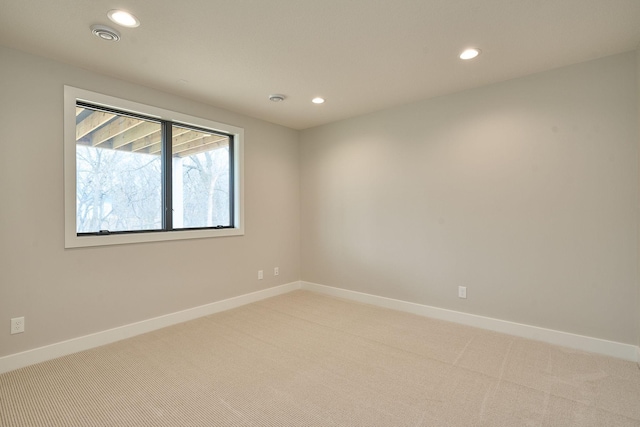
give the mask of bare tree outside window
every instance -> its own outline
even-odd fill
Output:
[[[77,233],[90,233],[163,230],[163,172],[171,171],[172,223],[164,228],[170,230],[174,229],[224,227],[232,226],[231,209],[231,157],[229,136],[184,125],[171,126],[171,166],[163,170],[163,136],[161,122],[139,118],[78,104],[76,111],[76,223]]]

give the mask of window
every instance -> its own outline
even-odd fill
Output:
[[[65,247],[89,246],[236,235],[243,234],[241,195],[242,149],[243,129],[74,88],[65,87]]]

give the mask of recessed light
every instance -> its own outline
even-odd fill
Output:
[[[128,12],[121,10],[110,10],[107,14],[110,20],[120,25],[131,28],[137,27],[140,25],[140,21],[133,15]]]
[[[316,104],[321,104],[325,102],[325,99],[320,97],[317,97],[312,99],[312,102]]]
[[[285,98],[285,96],[280,94],[272,94],[269,96],[269,100],[270,100],[273,102],[280,102],[284,100]]]
[[[477,48],[470,48],[465,50],[461,53],[459,57],[464,60],[469,60],[477,57],[481,52],[481,50]]]
[[[120,41],[120,34],[115,30],[107,26],[101,25],[92,25],[90,28],[93,34],[103,40],[108,41]]]

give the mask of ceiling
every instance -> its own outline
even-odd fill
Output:
[[[394,106],[463,90],[639,48],[640,44],[640,0],[209,0],[28,0],[0,0],[0,44],[296,129],[303,129]],[[107,19],[107,11],[117,8],[128,10],[142,21],[138,28],[121,28]],[[117,29],[123,38],[118,42],[106,42],[91,34],[89,26],[102,23]],[[457,56],[465,47],[479,47],[483,52],[478,58],[463,63]],[[274,93],[285,94],[286,100],[275,104],[267,98]],[[316,95],[327,99],[321,106],[310,103]]]

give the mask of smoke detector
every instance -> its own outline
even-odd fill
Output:
[[[120,41],[120,34],[115,30],[107,26],[103,25],[94,25],[90,27],[93,34],[103,40],[110,41]]]
[[[273,102],[280,102],[284,100],[285,98],[285,96],[280,94],[273,94],[269,96],[269,100],[270,100]]]

